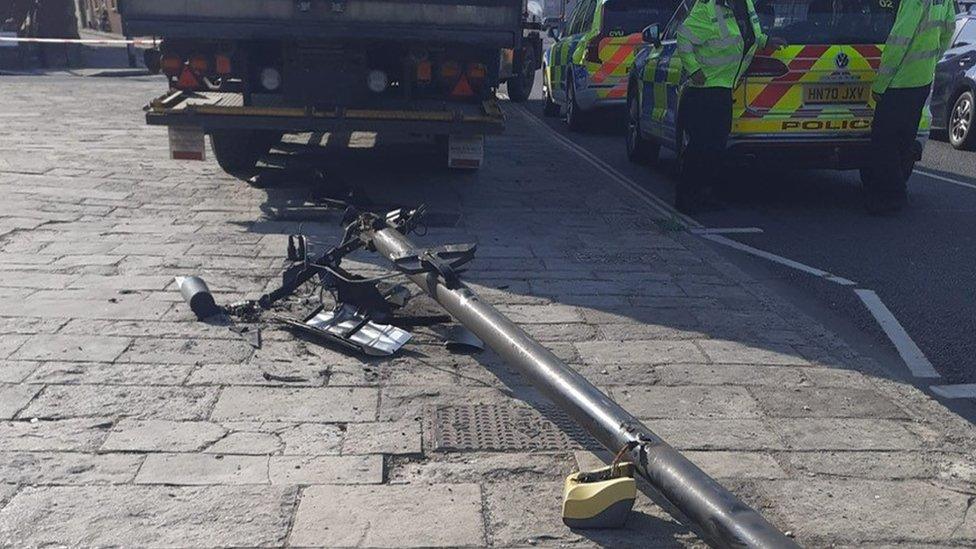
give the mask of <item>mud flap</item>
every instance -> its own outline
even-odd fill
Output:
[[[172,160],[193,160],[202,161],[206,159],[206,154],[205,139],[203,130],[199,127],[185,126],[170,126],[168,129],[170,154]]]
[[[450,135],[448,142],[448,167],[452,169],[460,169],[475,170],[480,169],[483,163],[484,155],[484,135],[478,135],[470,136],[464,135]]]

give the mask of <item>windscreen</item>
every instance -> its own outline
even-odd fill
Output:
[[[656,23],[663,29],[673,13],[678,3],[676,0],[609,0],[604,4],[602,26],[604,36],[621,37],[640,32],[649,25]]]
[[[755,5],[763,29],[768,35],[781,37],[791,44],[884,44],[893,24],[899,0],[756,0]]]

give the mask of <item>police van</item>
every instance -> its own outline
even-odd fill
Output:
[[[770,48],[758,51],[750,66],[744,67],[733,93],[733,124],[727,154],[733,162],[773,166],[843,169],[864,169],[870,163],[869,146],[874,103],[870,87],[876,77],[884,45],[895,19],[897,0],[758,0],[754,4],[765,34],[785,39],[790,45],[777,51]],[[676,32],[695,0],[684,0],[665,26],[647,28],[642,36],[645,46],[638,51],[628,79],[627,146],[629,157],[636,161],[654,161],[662,145],[676,151],[680,161],[686,138],[682,125],[681,95],[686,79],[676,48]],[[926,107],[914,146],[914,160],[920,159],[932,119]]]
[[[574,130],[582,128],[587,120],[586,113],[602,107],[621,106],[625,104],[627,91],[627,76],[633,64],[635,50],[642,46],[641,31],[647,26],[655,23],[663,26],[674,11],[676,0],[578,0],[564,27],[550,29],[550,35],[556,42],[547,50],[543,58],[543,89],[546,115],[555,116],[564,111],[570,128]]]

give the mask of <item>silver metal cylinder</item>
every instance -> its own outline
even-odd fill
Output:
[[[458,289],[448,289],[434,274],[410,275],[411,280],[438,302],[448,313],[474,333],[503,358],[518,369],[532,384],[575,420],[613,454],[628,446],[637,470],[665,498],[700,528],[713,546],[725,547],[785,548],[798,546],[755,511],[701,470],[625,410],[488,303],[484,302],[463,283]],[[405,236],[391,227],[372,233],[373,246],[388,259],[406,254],[417,247]]]

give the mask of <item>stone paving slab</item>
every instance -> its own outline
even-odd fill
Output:
[[[586,162],[567,154],[510,107],[507,133],[487,141],[488,165],[478,173],[456,174],[436,169],[433,148],[378,138],[375,150],[330,147],[310,155],[291,154],[312,136],[291,136],[267,160],[296,170],[263,170],[256,186],[223,174],[214,163],[169,162],[165,131],[144,125],[140,107],[162,89],[159,79],[96,80],[61,77],[5,78],[0,143],[0,358],[0,546],[62,546],[216,547],[229,546],[438,547],[470,546],[699,547],[694,527],[668,514],[666,503],[643,491],[626,529],[601,532],[570,531],[559,520],[562,480],[577,467],[596,467],[601,457],[571,447],[529,451],[437,451],[432,425],[437,407],[475,404],[545,408],[547,401],[493,352],[457,356],[443,348],[440,327],[415,329],[415,340],[396,358],[363,360],[266,325],[257,351],[220,323],[197,322],[174,289],[173,276],[202,273],[221,304],[261,294],[279,281],[287,235],[302,230],[323,245],[338,239],[340,214],[314,202],[324,190],[307,177],[314,165],[328,180],[356,183],[365,196],[395,205],[427,204],[434,214],[425,243],[479,242],[479,254],[466,274],[474,289],[729,488],[806,546],[970,546],[976,543],[976,519],[969,508],[976,486],[976,434],[972,426],[862,356],[727,262],[697,238],[660,221]],[[387,273],[374,254],[358,253],[345,266],[368,277]],[[58,118],[59,125],[43,126],[24,112]],[[416,298],[417,307],[436,313],[436,304]]]

